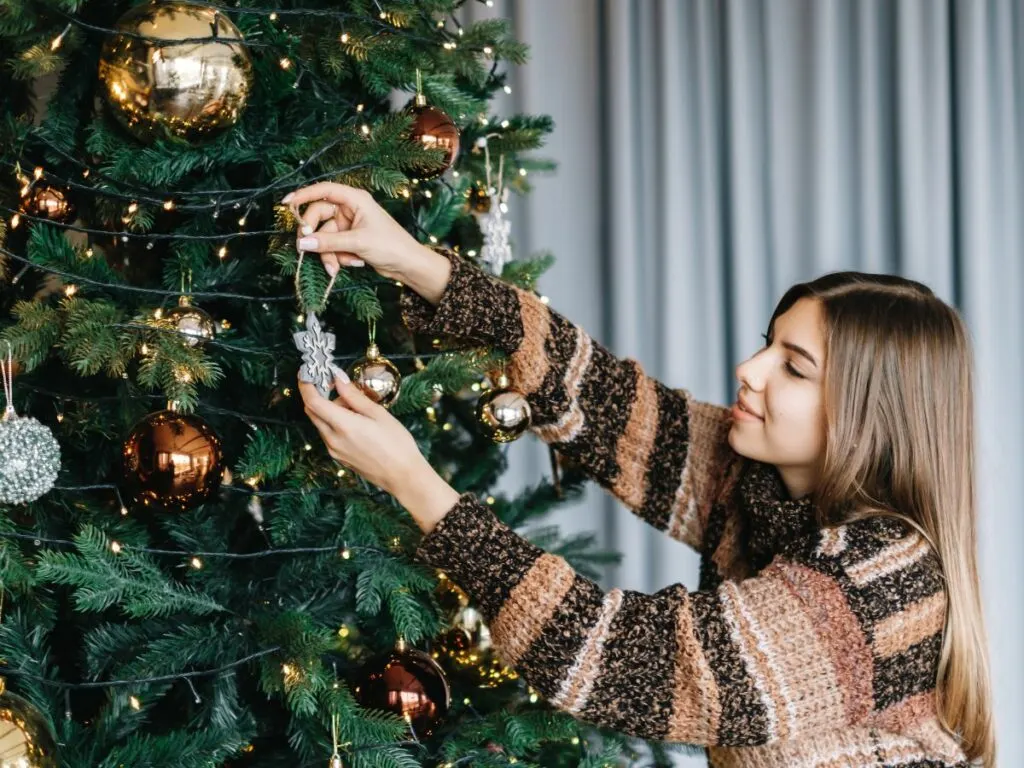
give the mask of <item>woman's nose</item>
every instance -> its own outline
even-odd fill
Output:
[[[757,364],[756,356],[743,362],[736,367],[736,378],[741,384],[754,391],[760,391],[763,387],[763,377]]]

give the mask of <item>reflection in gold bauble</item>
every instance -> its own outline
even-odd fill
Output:
[[[389,711],[409,721],[417,737],[430,736],[442,719],[446,716],[450,706],[450,687],[443,670],[430,656],[399,641],[394,650],[385,656],[368,662],[354,691],[359,704],[366,708]]]
[[[138,139],[148,142],[165,133],[191,141],[213,137],[236,123],[252,89],[253,79],[251,58],[238,29],[225,15],[212,8],[185,2],[150,2],[131,9],[120,18],[115,27],[124,34],[112,36],[104,45],[100,60],[99,75],[106,99],[117,119]],[[173,41],[215,37],[221,39],[187,43]]]
[[[220,486],[222,475],[222,453],[220,439],[206,423],[197,416],[165,410],[150,414],[135,425],[122,447],[124,477],[128,490],[134,502],[170,511],[186,511],[206,501]]]
[[[495,388],[483,394],[478,401],[476,412],[478,424],[482,432],[495,442],[502,443],[515,441],[530,428],[531,408],[525,396],[517,391],[510,389],[507,377],[502,374]]]
[[[399,395],[401,382],[401,374],[395,365],[388,359],[380,355],[379,348],[372,342],[367,349],[366,356],[353,363],[348,372],[352,381],[359,386],[368,397],[384,407],[389,408]]]
[[[0,765],[4,768],[58,768],[56,744],[52,732],[43,715],[28,701],[6,690],[2,679],[0,679],[0,742]]]

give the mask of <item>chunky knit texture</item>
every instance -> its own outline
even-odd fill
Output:
[[[741,458],[728,447],[729,411],[699,402],[648,377],[634,360],[620,360],[531,294],[490,277],[462,258],[451,253],[452,278],[436,309],[410,291],[402,296],[404,319],[411,329],[501,348],[510,356],[507,372],[514,387],[527,396],[533,410],[533,432],[575,461],[646,522],[695,548],[702,556],[699,592],[675,584],[652,595],[617,589],[605,593],[569,566],[515,534],[472,495],[465,494],[421,544],[416,557],[443,570],[479,603],[498,653],[554,705],[585,720],[645,738],[705,745],[714,768],[967,767],[960,746],[938,723],[934,697],[946,598],[938,562],[923,537],[894,519],[876,518],[822,527],[809,501],[789,499],[774,467]]]

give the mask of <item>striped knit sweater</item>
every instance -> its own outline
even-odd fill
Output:
[[[554,705],[587,721],[643,738],[705,745],[714,768],[967,767],[959,743],[940,726],[935,710],[935,685],[946,599],[938,563],[922,536],[892,519],[877,518],[821,527],[809,502],[789,499],[774,468],[739,457],[727,446],[728,410],[700,402],[647,376],[635,361],[618,359],[533,295],[490,277],[459,256],[447,253],[453,265],[450,283],[436,308],[408,290],[401,299],[405,322],[413,331],[458,337],[466,343],[499,347],[509,355],[508,376],[532,404],[534,433],[579,464],[637,515],[702,554],[699,592],[675,585],[651,595],[617,589],[605,593],[566,564],[515,534],[471,494],[465,494],[420,545],[417,558],[444,571],[475,599],[488,622],[497,652]]]

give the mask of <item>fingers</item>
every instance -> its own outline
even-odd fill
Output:
[[[307,206],[300,218],[300,231],[302,235],[307,235],[311,234],[318,229],[321,223],[333,220],[338,211],[338,206],[334,203],[323,201],[318,201]]]
[[[319,182],[294,191],[283,198],[282,203],[296,207],[315,200],[324,200],[353,209],[357,209],[372,199],[368,192],[354,187],[333,182]]]
[[[351,256],[353,261],[362,261],[358,256],[365,248],[366,235],[364,230],[327,231],[323,229],[313,234],[303,236],[298,240],[297,248],[305,252],[326,253],[346,253]]]
[[[347,375],[343,374],[335,376],[335,388],[339,396],[339,401],[351,410],[363,416],[372,417],[378,416],[380,411],[385,409],[364,393],[360,387],[350,381]]]
[[[312,419],[318,419],[325,424],[330,431],[343,431],[346,425],[346,417],[351,418],[352,414],[341,405],[333,402],[321,396],[314,385],[299,380],[299,390],[304,403],[306,413]]]

